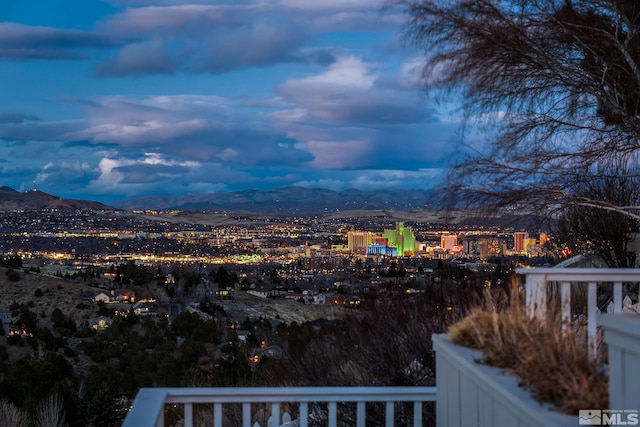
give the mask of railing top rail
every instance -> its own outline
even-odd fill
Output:
[[[140,389],[134,400],[132,407],[125,420],[122,426],[140,426],[155,425],[157,420],[163,409],[165,403],[165,399],[167,394],[166,389],[156,388],[146,388]]]
[[[196,402],[205,403],[217,402],[222,403],[259,402],[365,402],[388,401],[435,401],[437,387],[354,387],[244,387],[222,388],[166,388],[162,389],[166,393],[165,402],[170,403]]]
[[[593,282],[616,282],[620,281],[627,282],[640,282],[640,269],[632,268],[561,268],[545,267],[543,268],[517,268],[515,273],[531,276],[545,276],[547,281],[570,281]]]

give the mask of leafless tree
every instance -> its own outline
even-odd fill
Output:
[[[627,215],[594,207],[576,204],[566,208],[558,220],[555,233],[556,239],[567,245],[572,252],[577,253],[595,252],[608,267],[630,268],[635,266],[636,256],[630,245],[635,239],[639,230],[639,221]],[[624,165],[618,165],[603,174],[611,177],[585,182],[581,188],[576,189],[576,196],[583,196],[589,199],[597,199],[615,206],[628,206],[640,202],[640,179],[627,176]]]
[[[288,329],[288,361],[277,364],[264,374],[264,381],[269,385],[296,386],[435,386],[435,356],[432,346],[431,334],[445,332],[448,326],[463,317],[469,307],[476,302],[476,293],[471,289],[445,285],[433,285],[426,290],[423,297],[415,300],[406,298],[371,300],[365,302],[365,307],[355,309],[343,318],[341,324],[330,327],[323,327],[317,330],[309,324]],[[366,426],[384,425],[384,405],[368,405]],[[355,404],[345,403],[339,405],[339,425],[351,425],[355,423]],[[413,411],[412,406],[397,404],[395,410],[396,425],[409,425]],[[326,425],[327,409],[325,405],[311,405],[309,411],[315,415],[310,425]],[[433,404],[426,404],[423,414],[423,425],[429,426],[435,424]],[[295,415],[296,410],[292,408],[291,413]]]
[[[473,141],[467,141],[451,172],[448,182],[450,202],[494,210],[523,208],[545,213],[577,205],[596,207],[640,219],[638,204],[621,206],[582,191],[588,181],[615,178],[604,165],[614,164],[621,159],[628,160],[627,177],[640,177],[637,156],[640,146],[640,3],[633,0],[398,0],[408,11],[407,36],[418,45],[424,47],[426,58],[422,76],[426,88],[463,99],[468,135]]]

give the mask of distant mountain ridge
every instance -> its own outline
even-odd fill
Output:
[[[432,197],[430,190],[375,190],[367,191],[350,189],[338,192],[326,189],[312,189],[294,186],[290,186],[269,190],[249,190],[227,193],[216,193],[174,197],[147,197],[111,203],[110,205],[119,209],[130,210],[180,210],[243,211],[257,213],[317,213],[353,210],[396,210],[403,211],[433,208]]]
[[[43,192],[36,190],[32,190],[24,192],[20,192],[8,186],[0,187],[0,211],[21,210],[35,210],[48,209],[71,210],[113,211],[114,208],[98,202],[62,198]]]

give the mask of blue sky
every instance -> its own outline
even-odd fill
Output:
[[[107,202],[154,195],[181,195],[271,188],[293,185],[334,189],[430,188],[438,181],[456,150],[457,121],[449,106],[437,104],[417,86],[421,54],[402,43],[403,12],[369,0],[205,0],[189,2],[176,0],[3,0],[0,4],[0,183],[21,190],[37,189],[60,196]]]

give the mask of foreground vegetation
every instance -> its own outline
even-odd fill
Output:
[[[131,312],[124,316],[115,316],[107,304],[94,305],[95,314],[113,317],[113,323],[108,329],[98,332],[72,318],[72,310],[55,308],[44,312],[42,301],[49,301],[55,290],[35,285],[32,297],[36,302],[10,303],[14,324],[19,324],[29,334],[0,337],[0,399],[4,408],[0,413],[0,424],[19,425],[17,421],[7,421],[21,413],[27,425],[37,425],[43,402],[55,401],[58,412],[68,426],[116,426],[120,424],[140,387],[201,386],[225,387],[234,386],[413,385],[433,385],[435,381],[434,358],[429,337],[461,317],[482,289],[481,280],[461,281],[458,276],[467,273],[455,267],[442,266],[441,282],[431,284],[420,294],[406,292],[408,278],[398,277],[363,297],[360,307],[348,310],[342,319],[297,323],[262,317],[233,320],[222,308],[211,301],[201,301],[201,311],[184,308],[175,318],[138,316]],[[277,356],[269,357],[260,352],[266,347],[276,349]],[[24,277],[18,282],[5,281],[2,286],[14,287],[26,281]],[[433,413],[426,411],[424,419],[433,421]],[[76,311],[88,310],[81,301]],[[38,276],[29,273],[28,280],[36,280]]]
[[[594,358],[589,346],[586,331],[578,324],[568,324],[562,321],[559,310],[550,309],[544,316],[532,318],[516,288],[509,296],[485,294],[485,303],[470,310],[467,316],[448,329],[448,338],[455,343],[482,351],[481,363],[502,368],[518,377],[522,385],[532,392],[537,400],[552,404],[567,414],[577,414],[581,408],[609,408],[608,376],[603,357]]]

